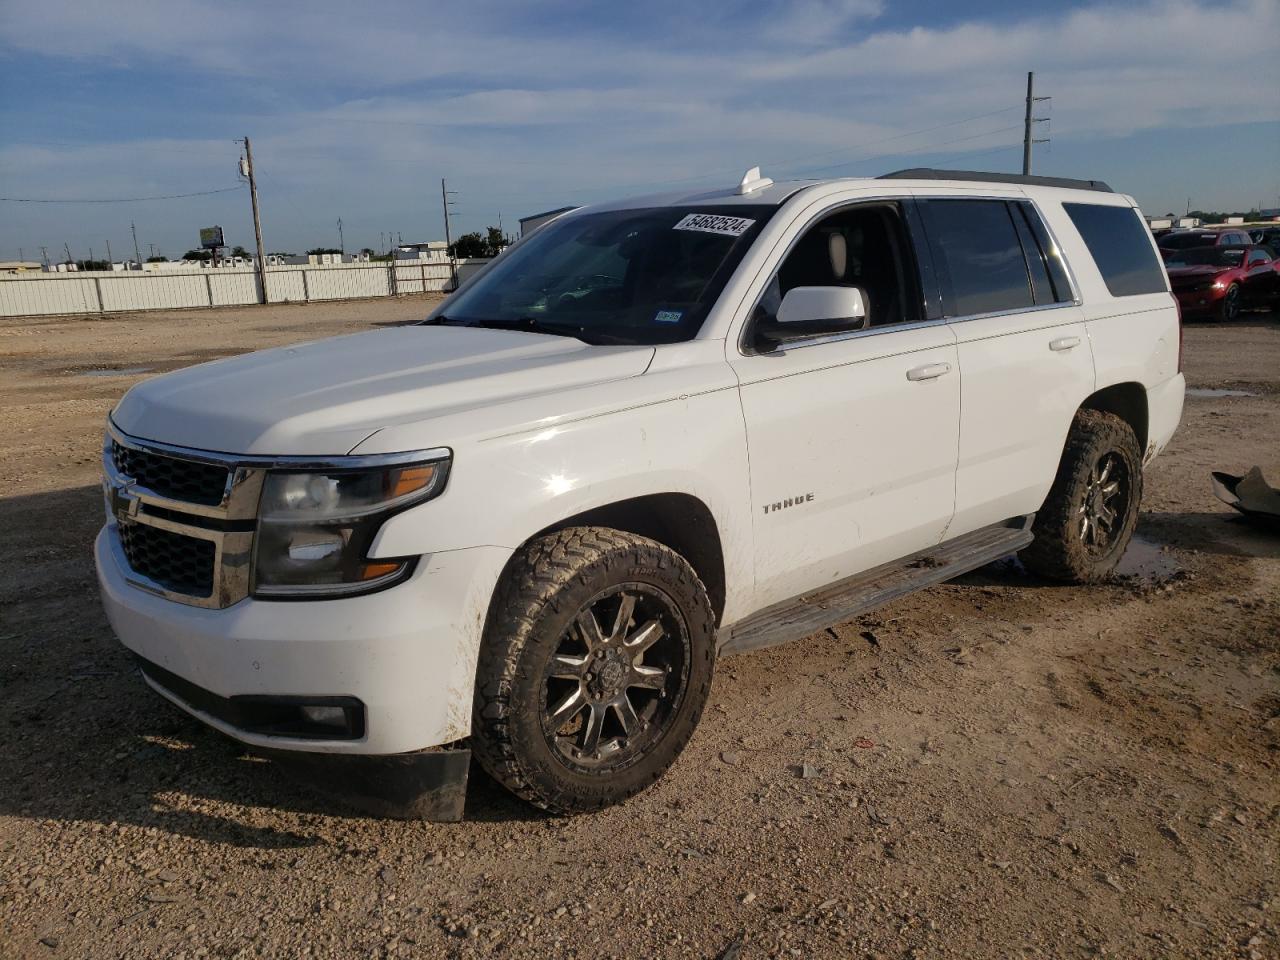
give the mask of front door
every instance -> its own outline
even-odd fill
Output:
[[[955,335],[945,323],[924,321],[919,279],[902,209],[892,202],[850,206],[821,217],[793,245],[772,278],[752,320],[775,309],[787,290],[797,286],[846,285],[862,288],[868,305],[868,328],[765,349],[755,346],[749,325],[740,345],[730,346],[730,361],[738,376],[749,451],[757,599],[763,607],[941,542],[952,515],[960,406],[960,380]]]

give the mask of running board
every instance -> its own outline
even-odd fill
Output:
[[[851,619],[874,608],[918,590],[949,580],[1025,548],[1034,539],[1030,529],[1033,516],[990,526],[859,574],[821,589],[764,609],[720,631],[720,655],[759,649],[798,639]]]

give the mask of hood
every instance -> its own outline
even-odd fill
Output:
[[[343,455],[387,423],[430,418],[488,404],[637,376],[646,371],[655,350],[649,346],[595,346],[570,338],[523,332],[440,326],[411,326],[386,329],[263,351],[199,365],[147,380],[130,389],[111,416],[118,428],[135,437],[219,452],[264,455]],[[449,445],[448,437],[428,437],[423,446]]]
[[[1183,278],[1212,277],[1229,271],[1235,268],[1228,266],[1198,265],[1168,267],[1167,272],[1171,279],[1176,278]]]

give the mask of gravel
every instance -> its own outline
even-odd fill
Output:
[[[1212,497],[1207,472],[1258,466],[1280,483],[1280,323],[1268,317],[1186,329],[1187,375],[1193,386],[1244,390],[1257,395],[1192,397],[1172,447],[1150,467],[1140,532],[1175,568],[1086,589],[1034,582],[1013,563],[996,564],[795,644],[724,660],[701,728],[668,776],[632,802],[588,817],[551,818],[520,804],[475,772],[465,821],[456,825],[368,820],[316,795],[170,707],[142,686],[100,612],[88,547],[102,519],[97,467],[103,416],[138,375],[78,377],[77,370],[147,367],[158,371],[234,352],[421,317],[428,305],[408,300],[0,323],[0,481],[0,723],[8,734],[0,747],[0,958],[33,957],[700,957],[1274,957],[1279,955],[1280,541],[1247,527]]]

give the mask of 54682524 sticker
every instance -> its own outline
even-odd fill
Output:
[[[751,219],[720,215],[699,213],[694,213],[686,216],[674,225],[673,229],[710,233],[734,237],[742,236],[756,221]]]

